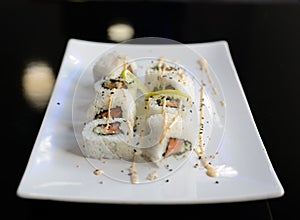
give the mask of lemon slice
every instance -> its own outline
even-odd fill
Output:
[[[129,84],[135,84],[137,88],[141,90],[143,94],[148,94],[149,92],[145,85],[130,71],[126,68],[124,68],[121,74],[122,78]]]
[[[169,89],[171,90],[165,89],[167,90],[160,90],[148,93],[147,95],[146,93],[146,98],[148,98],[152,96],[154,96],[166,94],[172,94],[182,96],[188,98],[190,98],[190,96],[178,90],[173,90]]]

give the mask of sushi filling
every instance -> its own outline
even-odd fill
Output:
[[[120,122],[113,122],[115,123],[104,124],[100,124],[93,129],[93,132],[97,134],[98,135],[115,135],[123,132],[120,129]]]
[[[191,142],[183,139],[173,138],[169,138],[169,140],[165,153],[162,155],[165,157],[167,157],[171,155],[180,155],[188,151],[191,151],[192,147],[192,146]]]
[[[165,102],[166,107],[177,108],[179,108],[180,103],[180,99],[172,97],[166,97],[165,101],[166,103]],[[164,97],[162,97],[156,100],[157,105],[162,106],[163,106],[164,102]]]
[[[95,115],[94,119],[99,119],[108,118],[109,113],[112,118],[122,118],[123,114],[122,116],[122,111],[121,107],[117,106],[119,107],[113,108],[112,109],[111,107],[110,112],[107,110],[103,110],[99,112],[99,113]]]
[[[106,89],[123,89],[121,88],[127,89],[127,86],[125,82],[121,80],[115,79],[110,79],[107,81],[103,82],[102,87]]]
[[[174,89],[176,88],[171,85],[164,86],[160,85],[161,86],[155,86],[153,89],[154,93],[155,91],[166,90],[164,89],[171,90],[176,90]]]

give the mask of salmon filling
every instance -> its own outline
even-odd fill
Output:
[[[165,152],[163,156],[166,157],[170,156],[171,155],[179,155],[187,151],[190,151],[192,146],[191,142],[188,141],[183,139],[173,138],[169,138],[169,141]]]
[[[180,100],[178,99],[173,98],[171,97],[167,97],[166,100],[166,107],[177,108],[178,108],[180,104]],[[164,97],[160,98],[162,99],[157,99],[156,101],[159,106],[162,106],[164,101],[163,102]]]
[[[100,124],[96,127],[93,130],[93,132],[99,135],[113,135],[117,134],[122,133],[120,129],[120,122],[113,122],[115,123],[104,124]]]
[[[111,108],[110,111],[110,116],[113,118],[122,118],[122,111],[121,107],[117,107],[115,108]],[[94,119],[97,119],[108,118],[108,112],[109,114],[108,110],[103,110],[101,111],[97,114],[96,114]]]
[[[127,86],[126,83],[123,81],[115,79],[110,79],[110,80],[103,82],[102,86],[107,89],[118,89],[125,88],[126,90]]]

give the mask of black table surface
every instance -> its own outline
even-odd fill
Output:
[[[4,127],[2,134],[2,192],[4,192],[2,210],[14,219],[73,218],[81,214],[87,217],[94,215],[98,218],[107,216],[139,218],[176,217],[177,213],[197,218],[220,219],[283,219],[291,214],[293,220],[297,216],[298,182],[298,166],[297,162],[300,151],[298,139],[299,121],[298,95],[300,95],[299,79],[300,71],[300,5],[296,3],[250,3],[226,2],[161,1],[80,1],[32,1],[13,3],[8,2],[0,3],[1,51],[1,75],[2,119]],[[272,163],[285,191],[283,197],[254,201],[212,204],[178,205],[122,205],[51,201],[20,198],[15,194],[26,166],[48,104],[33,105],[25,96],[22,81],[24,70],[30,62],[45,62],[52,68],[55,78],[58,73],[66,46],[67,41],[71,38],[102,42],[113,42],[107,38],[106,29],[111,22],[121,17],[126,18],[135,28],[135,37],[160,37],[169,38],[184,43],[196,43],[226,40],[229,44],[233,59],[241,82],[255,121]]]

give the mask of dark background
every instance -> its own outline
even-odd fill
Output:
[[[298,187],[299,130],[300,26],[300,6],[298,1],[180,1],[90,1],[86,2],[56,1],[9,1],[0,3],[1,53],[1,108],[3,129],[2,134],[2,186],[4,207],[0,208],[12,219],[73,218],[81,214],[86,218],[95,215],[98,219],[112,216],[126,218],[155,218],[160,217],[169,218],[182,214],[190,218],[229,219],[284,219],[290,214],[294,220],[298,215],[297,211]],[[107,38],[106,27],[116,19],[125,19],[135,27],[135,37],[161,37],[173,39],[183,43],[198,43],[219,40],[228,41],[234,62],[254,118],[274,168],[285,190],[284,196],[275,199],[236,203],[201,205],[165,205],[161,206],[147,205],[123,205],[72,203],[51,201],[23,199],[16,196],[16,191],[24,171],[46,110],[46,106],[37,109],[25,99],[22,87],[22,73],[27,64],[33,61],[44,61],[50,65],[57,76],[68,39],[73,38],[103,42],[112,42]]]

